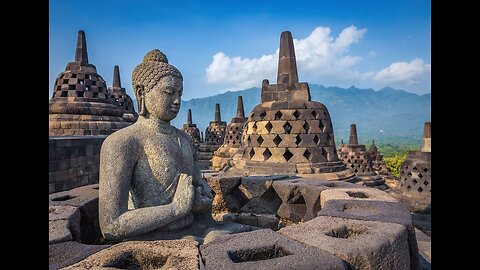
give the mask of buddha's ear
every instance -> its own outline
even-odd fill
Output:
[[[137,100],[138,110],[139,110],[138,114],[143,116],[144,114],[145,116],[145,101],[144,94],[145,94],[143,85],[136,84],[134,89]]]

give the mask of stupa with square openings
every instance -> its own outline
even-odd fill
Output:
[[[194,141],[195,144],[197,145],[201,143],[202,141],[201,137],[200,136],[200,132],[196,124],[193,123],[192,118],[192,114],[191,109],[188,109],[187,122],[187,123],[183,125],[182,131],[183,131],[191,136]]]
[[[228,160],[234,156],[238,151],[241,145],[244,125],[247,119],[244,113],[243,100],[242,96],[238,96],[237,103],[237,111],[236,116],[231,119],[231,123],[226,127],[226,133],[223,144],[220,148],[215,151],[212,160],[212,169],[217,170],[221,170],[228,164]]]
[[[387,189],[387,185],[384,185],[385,181],[382,177],[375,172],[372,165],[372,160],[364,145],[359,144],[358,139],[356,125],[351,123],[350,132],[349,143],[341,146],[338,153],[339,157],[347,166],[353,170],[357,176],[359,181],[362,181],[364,185],[371,186],[376,186],[382,189]]]
[[[204,137],[203,143],[199,146],[198,151],[198,157],[199,165],[202,169],[209,168],[211,164],[211,160],[215,151],[223,144],[227,126],[226,122],[221,120],[220,105],[216,102],[215,109],[215,116],[214,121],[211,121],[205,132]]]
[[[97,72],[95,65],[89,63],[88,58],[86,39],[84,31],[79,31],[78,34],[75,61],[68,63],[64,71],[59,74],[54,84],[53,95],[49,103],[49,136],[88,135],[108,135],[118,130],[131,124],[131,122],[126,122],[123,118],[124,111],[115,106],[109,95],[105,81]]]
[[[242,144],[244,148],[242,159],[235,163],[234,168],[244,170],[249,174],[262,173],[282,174],[287,173],[329,173],[336,172],[331,180],[353,180],[356,176],[338,158],[335,145],[332,122],[328,111],[325,105],[319,102],[311,100],[309,85],[304,82],[299,82],[293,41],[291,33],[287,31],[281,34],[278,68],[277,84],[270,84],[268,80],[262,81],[261,103],[254,108],[247,119]]]
[[[134,122],[138,119],[138,115],[135,111],[132,99],[126,92],[125,88],[121,86],[119,67],[116,65],[114,66],[113,83],[112,87],[108,87],[108,92],[113,103],[118,109],[123,111],[123,119],[128,122]]]

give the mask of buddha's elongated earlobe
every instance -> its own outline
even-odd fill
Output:
[[[143,85],[136,85],[135,88],[135,95],[139,98],[137,99],[138,111],[139,111],[138,114],[143,116],[144,114],[145,116],[145,108],[144,93],[144,89]]]

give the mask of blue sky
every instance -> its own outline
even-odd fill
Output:
[[[370,88],[377,90],[386,86],[402,89],[418,94],[431,93],[431,2],[423,0],[387,1],[249,1],[144,1],[140,0],[92,1],[50,0],[49,11],[49,99],[51,95],[56,76],[63,71],[67,63],[74,60],[77,30],[85,30],[90,63],[96,65],[98,73],[111,85],[114,65],[119,65],[122,84],[133,98],[130,75],[149,50],[157,48],[166,54],[170,62],[180,70],[184,77],[184,99],[208,96],[231,90],[239,90],[255,86],[260,88],[262,79],[267,78],[272,83],[276,81],[277,58],[280,33],[289,29],[294,37],[300,81],[330,86]]]

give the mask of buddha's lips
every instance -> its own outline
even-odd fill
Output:
[[[180,108],[178,107],[172,107],[169,109],[173,112],[179,112]]]

